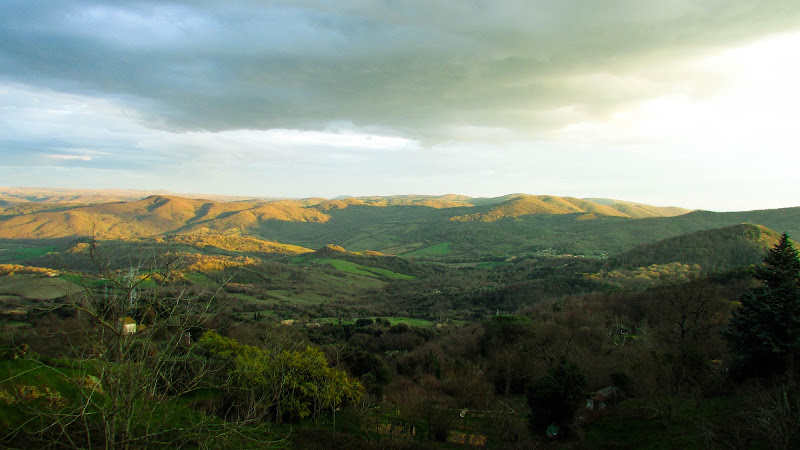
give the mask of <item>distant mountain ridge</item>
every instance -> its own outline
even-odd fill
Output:
[[[166,190],[105,189],[42,188],[20,187],[0,187],[0,206],[5,206],[31,202],[34,203],[81,204],[85,205],[102,203],[139,200],[156,195],[190,198],[200,198],[223,202],[248,200],[267,201],[273,201],[282,199],[282,197],[256,197],[252,196],[176,193]]]
[[[0,206],[0,239],[62,239],[69,241],[89,236],[110,240],[146,239],[173,236],[204,236],[201,241],[212,245],[231,246],[233,241],[209,240],[211,235],[253,238],[263,242],[238,240],[235,245],[256,249],[261,253],[298,253],[332,244],[356,252],[374,251],[386,254],[455,261],[482,259],[494,260],[523,255],[529,256],[558,254],[607,257],[631,250],[640,245],[691,233],[747,223],[800,237],[800,208],[720,213],[708,211],[695,211],[677,215],[689,210],[671,207],[665,208],[616,200],[511,194],[492,198],[473,198],[455,195],[433,196],[417,195],[303,199],[218,201],[162,195],[154,195],[143,199],[86,205],[52,202],[29,202]],[[696,245],[688,240],[684,245]]]
[[[266,223],[274,221],[287,222],[324,223],[330,221],[334,212],[352,208],[421,207],[445,211],[451,209],[468,212],[464,214],[455,213],[448,219],[458,221],[478,220],[488,222],[528,215],[589,213],[612,217],[656,217],[689,211],[638,205],[628,208],[636,213],[630,215],[611,205],[603,205],[575,198],[518,194],[490,199],[473,199],[456,195],[434,196],[352,197],[336,200],[318,198],[297,200],[215,202],[210,200],[161,195],[155,195],[139,200],[72,206],[65,204],[62,208],[35,209],[26,210],[19,205],[0,209],[0,238],[12,239],[55,238],[93,235],[111,239],[150,237],[163,234],[219,233],[243,235],[258,235]],[[353,210],[350,214],[357,214],[362,211]]]
[[[659,207],[612,200],[600,202],[570,197],[560,197],[545,195],[534,195],[519,194],[502,203],[493,207],[487,211],[464,215],[451,218],[456,221],[468,221],[477,220],[487,222],[491,222],[502,219],[537,214],[569,214],[582,213],[591,214],[590,218],[595,218],[599,215],[613,217],[641,218],[650,217],[671,217],[691,212],[690,210],[673,207]]]
[[[97,236],[110,239],[149,237],[167,233],[232,232],[240,234],[258,226],[262,221],[275,220],[298,222],[325,222],[330,217],[314,209],[290,202],[279,201],[267,203],[233,202],[221,202],[166,196],[152,196],[141,200],[126,202],[117,202],[86,206],[79,206],[63,210],[36,212],[14,216],[0,222],[0,238],[22,239],[27,238],[58,238],[74,236]]]

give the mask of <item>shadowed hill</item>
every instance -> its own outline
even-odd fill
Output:
[[[763,226],[750,224],[739,224],[722,228],[699,231],[665,239],[652,243],[640,245],[613,258],[611,262],[612,266],[628,268],[640,267],[652,264],[665,264],[676,262],[693,265],[698,264],[705,270],[717,271],[759,263],[768,249],[778,242],[780,234]]]
[[[39,211],[35,208],[7,207],[0,215],[0,239],[34,239],[94,236],[103,239],[127,239],[180,234],[220,234],[228,236],[244,236],[314,249],[332,243],[357,252],[372,250],[388,254],[404,254],[447,243],[448,254],[430,256],[434,259],[458,261],[462,259],[477,260],[545,252],[549,254],[611,255],[630,250],[638,245],[695,232],[745,223],[756,224],[800,237],[800,208],[724,213],[697,211],[672,217],[639,217],[649,210],[649,214],[664,213],[656,207],[612,201],[602,204],[574,198],[515,194],[491,199],[468,199],[474,206],[439,207],[426,205],[431,201],[440,206],[446,202],[465,203],[466,198],[455,196],[426,197],[414,196],[349,198],[340,200],[309,199],[301,200],[217,202],[168,196],[152,196],[138,201],[74,207],[62,205],[56,210]],[[685,212],[667,208],[667,212]]]
[[[265,236],[261,232],[270,232],[270,222],[311,223],[324,223],[330,220],[332,211],[346,211],[346,215],[352,216],[357,224],[374,216],[389,215],[395,220],[402,220],[403,212],[411,212],[413,208],[422,208],[427,211],[452,209],[455,216],[450,220],[491,222],[502,219],[538,214],[564,214],[585,213],[603,216],[631,217],[611,206],[603,205],[579,199],[545,196],[516,195],[489,199],[474,199],[482,206],[475,206],[469,198],[455,195],[431,196],[355,197],[337,200],[313,199],[297,200],[216,202],[208,200],[159,195],[154,195],[140,200],[76,206],[61,205],[57,208],[26,207],[22,204],[4,208],[0,217],[0,238],[13,239],[40,238],[57,238],[93,235],[107,239],[139,238],[171,233],[217,233]],[[636,217],[645,217],[643,205],[638,205]],[[442,220],[439,214],[429,214],[430,220]],[[419,218],[420,210],[416,209],[412,215]],[[651,206],[651,214],[656,216],[656,208]],[[374,209],[374,213],[368,213],[364,208]],[[391,208],[403,208],[388,213]]]

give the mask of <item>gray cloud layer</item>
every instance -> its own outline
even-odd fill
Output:
[[[583,116],[591,118],[613,113],[621,105],[638,102],[677,88],[701,97],[714,88],[714,77],[683,79],[681,65],[684,60],[796,27],[800,20],[796,0],[622,1],[390,1],[355,0],[323,1],[202,1],[179,3],[156,1],[121,2],[4,0],[0,5],[0,79],[58,91],[112,98],[137,110],[148,125],[173,130],[199,129],[214,130],[253,128],[323,129],[335,121],[430,141],[453,140],[477,127],[496,128],[531,136]],[[570,113],[558,115],[567,106]]]

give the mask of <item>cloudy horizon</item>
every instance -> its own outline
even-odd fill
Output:
[[[335,197],[341,195],[460,194],[488,198],[517,192],[583,197],[604,197],[658,205],[725,211],[799,206],[800,181],[794,172],[800,164],[796,128],[800,120],[800,4],[790,1],[518,1],[234,1],[162,2],[153,0],[44,2],[6,0],[0,6],[0,185],[95,189],[114,188],[271,197]]]

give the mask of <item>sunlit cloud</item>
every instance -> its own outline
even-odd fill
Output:
[[[48,158],[56,160],[64,160],[66,161],[71,160],[75,160],[90,161],[93,159],[87,155],[73,155],[53,154],[49,154],[51,155],[46,155]]]

